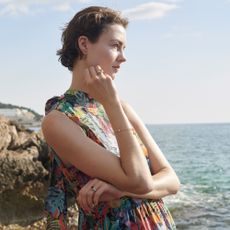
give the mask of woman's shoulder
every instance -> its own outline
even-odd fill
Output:
[[[53,110],[57,109],[59,104],[63,103],[63,101],[64,95],[60,95],[62,96],[54,96],[48,99],[45,104],[45,113],[46,115],[52,111]]]
[[[49,126],[53,124],[61,122],[66,119],[70,119],[81,126],[82,126],[82,120],[86,115],[87,111],[84,103],[82,103],[81,99],[78,98],[73,95],[68,94],[70,93],[65,93],[60,96],[54,96],[47,100],[45,104],[45,116],[43,119],[43,125],[46,124]]]
[[[64,94],[60,96],[55,96],[47,100],[45,104],[45,115],[48,115],[51,111],[56,110],[57,110],[67,115],[68,116],[72,116],[77,114],[77,112],[81,106],[79,105],[78,101],[74,98],[73,98],[66,94]]]

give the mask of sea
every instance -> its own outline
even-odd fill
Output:
[[[176,195],[168,196],[163,199],[171,212],[178,229],[195,230],[207,230],[205,229],[225,230],[230,229],[230,123],[221,123],[219,124],[178,124],[156,125],[147,125],[148,129],[179,177],[181,184],[180,190]]]

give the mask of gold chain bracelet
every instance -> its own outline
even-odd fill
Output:
[[[127,128],[125,129],[120,129],[114,130],[114,133],[120,133],[126,131],[132,131],[134,134],[134,128]]]

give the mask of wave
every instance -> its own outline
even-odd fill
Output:
[[[202,225],[202,229],[206,229],[204,226],[208,227],[207,229],[226,229],[227,226],[230,226],[230,191],[214,193],[206,193],[210,189],[208,185],[195,185],[187,184],[181,186],[181,190],[175,195],[169,196],[164,198],[164,201],[171,211],[177,225],[178,229],[199,229]]]
[[[223,204],[228,204],[229,206],[230,200],[230,191],[226,190],[226,192],[211,192],[212,190],[209,185],[193,185],[188,184],[184,185],[181,185],[181,188],[179,192],[175,195],[169,196],[164,198],[165,202],[170,206],[181,206],[179,205],[188,206],[196,206],[201,204],[214,205],[214,204],[218,205]]]

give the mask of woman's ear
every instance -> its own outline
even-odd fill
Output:
[[[83,55],[87,55],[88,51],[88,45],[89,41],[87,37],[82,35],[82,36],[79,37],[77,43],[78,41],[78,46]]]

